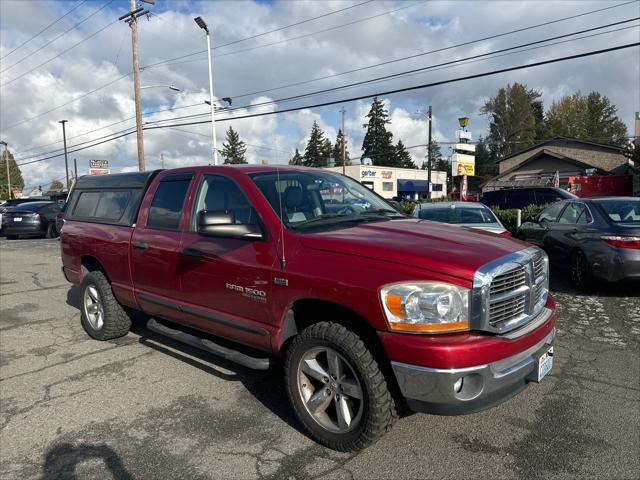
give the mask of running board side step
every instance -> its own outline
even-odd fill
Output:
[[[219,345],[207,339],[195,336],[176,329],[171,328],[159,323],[153,317],[147,321],[147,328],[152,331],[171,338],[194,347],[214,354],[228,360],[251,369],[262,370],[266,370],[270,368],[272,361],[268,358],[255,358],[238,351]]]

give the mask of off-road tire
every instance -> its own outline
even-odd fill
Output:
[[[104,341],[124,336],[129,332],[131,325],[131,320],[125,309],[121,306],[114,296],[110,283],[104,274],[100,271],[93,271],[85,275],[81,285],[80,292],[81,325],[89,336],[97,340]],[[84,306],[85,290],[90,286],[94,286],[99,293],[104,314],[102,327],[98,329],[93,327],[87,317],[86,309]]]
[[[358,451],[374,443],[391,428],[398,418],[397,408],[380,366],[360,336],[340,324],[331,322],[320,322],[306,328],[294,338],[286,353],[285,366],[285,382],[290,402],[298,418],[309,435],[319,443],[334,450],[346,452]],[[363,413],[358,425],[351,431],[344,433],[334,433],[318,424],[308,412],[304,405],[297,386],[298,365],[304,354],[312,348],[324,346],[330,347],[345,357],[354,369],[363,390]]]

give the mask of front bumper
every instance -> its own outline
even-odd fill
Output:
[[[471,413],[492,407],[509,399],[524,389],[530,381],[537,381],[537,358],[554,344],[556,331],[555,326],[543,339],[524,351],[496,362],[471,367],[446,369],[431,368],[398,362],[392,362],[392,367],[401,391],[411,409],[415,411],[445,415],[454,415]],[[456,383],[462,377],[462,385],[456,393]]]

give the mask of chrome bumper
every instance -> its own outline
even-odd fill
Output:
[[[537,359],[541,353],[554,344],[556,332],[555,327],[544,339],[528,349],[511,357],[489,364],[457,369],[437,369],[396,362],[392,362],[392,367],[402,393],[411,409],[415,411],[447,415],[453,415],[470,413],[486,409],[508,400],[525,388],[530,381],[537,381]]]

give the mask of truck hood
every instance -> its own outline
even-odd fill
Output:
[[[468,229],[436,222],[409,218],[398,220],[393,220],[362,224],[348,228],[300,235],[300,240],[305,247],[317,250],[342,253],[412,266],[469,280],[473,280],[476,270],[483,265],[505,255],[530,247],[527,243],[475,229]]]

